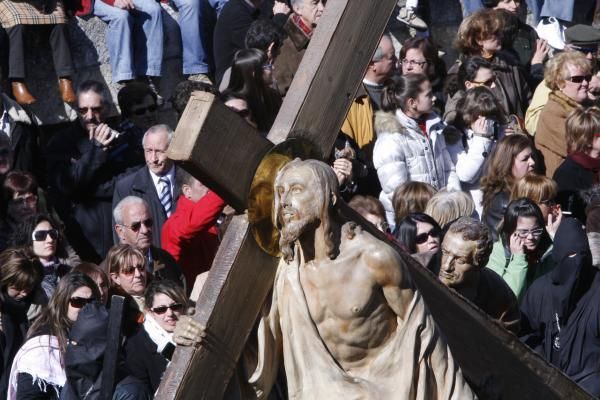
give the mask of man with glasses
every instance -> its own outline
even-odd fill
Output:
[[[96,81],[85,81],[80,85],[77,96],[78,120],[65,130],[56,134],[49,142],[46,155],[47,167],[48,196],[66,227],[66,234],[78,254],[86,261],[98,262],[102,260],[113,243],[112,232],[112,197],[117,177],[143,164],[142,150],[129,135],[122,135],[110,127],[106,122],[109,106],[107,90],[103,85]]]
[[[135,135],[139,141],[141,147],[141,140],[144,132],[154,125],[158,124],[158,112],[157,95],[148,84],[141,82],[131,82],[122,88],[118,93],[117,98],[122,117],[122,121],[117,129],[122,133]]]
[[[142,142],[146,166],[129,175],[122,178],[116,183],[113,197],[113,208],[125,197],[133,195],[144,199],[148,205],[155,227],[157,234],[152,237],[153,246],[161,247],[160,233],[165,222],[175,210],[181,190],[175,179],[177,169],[172,161],[168,158],[166,153],[172,137],[173,132],[169,126],[160,124],[153,126],[144,134]],[[115,242],[118,237],[114,236]]]
[[[154,221],[151,214],[149,205],[144,199],[134,196],[127,196],[118,202],[113,211],[113,217],[115,222],[114,229],[118,237],[119,242],[123,244],[128,244],[140,250],[145,256],[147,260],[146,266],[148,270],[155,278],[173,280],[185,288],[185,281],[179,266],[168,252],[152,244],[154,233]],[[158,232],[156,236],[160,236]]]
[[[381,190],[378,177],[372,161],[372,153],[376,138],[374,128],[374,113],[381,108],[381,97],[385,81],[390,78],[396,69],[397,60],[392,40],[389,35],[384,34],[381,39],[368,67],[361,86],[357,92],[357,96],[352,104],[341,129],[342,133],[351,138],[364,153],[364,162],[366,166],[366,176],[355,176],[358,193],[378,197]]]
[[[497,273],[485,267],[492,251],[492,239],[488,229],[484,224],[472,218],[462,217],[451,225],[442,242],[442,252],[440,269],[438,274],[439,280],[447,286],[457,291],[503,325],[508,330],[516,334],[519,330],[520,320],[520,314],[517,299],[511,289]]]

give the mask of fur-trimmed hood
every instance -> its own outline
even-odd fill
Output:
[[[377,134],[386,133],[406,133],[406,129],[402,126],[396,117],[394,113],[390,112],[380,111],[375,112],[375,120],[374,127],[377,133]]]
[[[27,113],[22,107],[9,97],[5,94],[1,94],[0,100],[2,101],[4,107],[7,111],[12,123],[21,123],[29,125],[33,125],[31,119]]]

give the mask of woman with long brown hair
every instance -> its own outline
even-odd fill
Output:
[[[462,21],[457,34],[456,48],[466,57],[480,56],[491,63],[496,77],[495,86],[492,90],[497,98],[501,103],[507,115],[514,114],[523,119],[532,93],[529,86],[518,64],[501,55],[502,45],[502,31],[505,23],[503,15],[500,11],[489,9],[481,9]],[[450,73],[456,73],[459,63],[450,69]]]
[[[487,165],[487,171],[481,180],[481,189],[483,193],[482,202],[483,209],[482,220],[489,228],[495,242],[498,236],[497,232],[498,224],[502,219],[510,198],[510,194],[516,181],[520,179],[533,170],[535,163],[533,156],[534,147],[529,137],[521,134],[506,136],[498,142]]]
[[[80,272],[73,272],[64,276],[59,283],[48,305],[37,320],[33,324],[28,333],[28,339],[16,355],[12,368],[9,382],[8,395],[9,400],[34,398],[39,399],[58,399],[61,391],[66,382],[66,375],[63,356],[67,348],[69,331],[79,315],[79,311],[87,304],[99,300],[100,296],[97,286],[92,279]]]

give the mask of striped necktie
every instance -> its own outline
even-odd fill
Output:
[[[172,198],[169,179],[165,176],[160,178],[159,181],[162,185],[161,191],[159,197],[162,205],[168,218],[170,217],[172,210]]]

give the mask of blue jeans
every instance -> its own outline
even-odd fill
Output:
[[[207,40],[205,32],[204,25],[201,0],[171,0],[179,11],[178,22],[180,27],[182,44],[183,60],[183,74],[190,74],[207,73],[209,70],[208,56],[205,45]]]
[[[528,7],[531,9],[534,24],[538,23],[541,17],[554,17],[563,21],[570,22],[573,18],[573,13],[575,0],[527,0]]]
[[[140,76],[160,76],[161,72],[163,52],[163,37],[162,8],[156,0],[133,0],[135,9],[130,11],[111,6],[100,0],[95,0],[93,13],[109,25],[106,31],[106,43],[108,48],[112,72],[112,78],[114,82],[133,79]],[[141,30],[135,28],[141,24]]]
[[[463,17],[466,17],[470,15],[483,7],[481,0],[461,0],[463,12]]]

